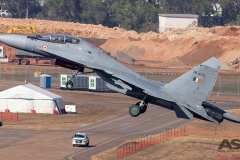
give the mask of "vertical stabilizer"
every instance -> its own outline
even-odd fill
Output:
[[[204,101],[208,98],[211,93],[218,76],[218,72],[219,72],[221,66],[221,62],[217,59],[213,57],[186,73],[169,83],[164,86],[163,89],[166,93],[178,101],[183,102],[188,102],[188,104],[193,102],[198,105],[201,105],[202,101]]]

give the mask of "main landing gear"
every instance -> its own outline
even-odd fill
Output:
[[[148,103],[146,103],[147,96],[146,95],[142,101],[137,103],[134,105],[130,106],[129,110],[129,114],[133,117],[136,117],[143,113],[145,113],[147,109]]]

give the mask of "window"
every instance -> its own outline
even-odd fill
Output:
[[[64,43],[64,35],[51,35],[50,41],[52,42],[59,43]]]
[[[28,38],[37,39],[44,41],[49,41],[55,43],[67,43],[78,44],[80,43],[80,39],[76,38],[77,37],[68,36],[61,34],[53,34],[51,35],[42,35],[44,36],[38,35],[32,36],[28,36]]]
[[[79,134],[77,134],[73,137],[80,138],[85,138],[85,135]]]
[[[79,44],[80,42],[80,40],[74,37],[68,36],[66,36],[65,42],[68,43]]]
[[[0,49],[0,54],[2,51],[2,49]]]
[[[50,35],[46,35],[42,36],[36,35],[36,39],[42,40],[45,41],[50,41],[50,37],[52,37]]]

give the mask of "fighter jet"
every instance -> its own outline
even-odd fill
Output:
[[[18,49],[49,57],[56,59],[56,65],[71,69],[76,71],[65,85],[70,88],[74,85],[71,79],[81,72],[84,75],[84,69],[88,68],[92,70],[107,82],[107,86],[111,89],[126,95],[141,100],[138,102],[130,106],[129,113],[132,117],[136,117],[147,111],[148,104],[154,104],[175,111],[177,117],[181,118],[192,119],[195,117],[219,124],[225,119],[229,120],[233,122],[240,123],[240,119],[237,117],[207,102],[206,101],[210,95],[217,79],[221,64],[220,61],[213,57],[204,62],[176,79],[169,83],[164,83],[148,79],[125,66],[107,54],[80,38],[69,35],[59,34],[28,36],[10,34],[12,35],[0,35],[0,41],[8,45]]]

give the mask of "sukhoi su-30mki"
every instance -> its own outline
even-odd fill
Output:
[[[161,82],[151,80],[146,78],[125,66],[107,54],[80,38],[69,35],[60,34],[28,36],[10,34],[12,35],[0,35],[0,41],[8,45],[18,49],[49,57],[56,59],[56,65],[71,69],[76,71],[72,78],[80,72],[84,73],[84,69],[87,68],[91,69],[103,79],[107,82],[107,86],[111,89],[126,95],[140,100],[141,101],[130,106],[129,113],[131,116],[136,117],[145,112],[149,103],[157,105],[175,111],[177,117],[181,118],[192,119],[195,117],[210,121],[219,124],[225,119],[235,122],[240,123],[240,119],[237,117],[205,101],[210,95],[217,79],[221,64],[220,61],[213,57],[204,62],[171,82],[166,84]],[[66,84],[69,89],[74,85],[70,78]]]

